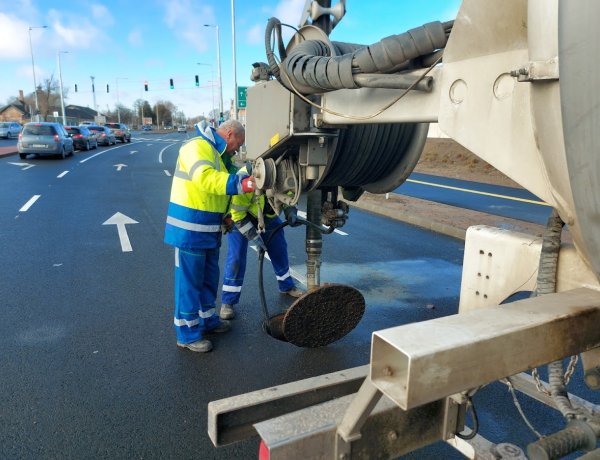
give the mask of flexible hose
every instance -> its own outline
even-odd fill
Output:
[[[265,323],[268,327],[270,316],[267,305],[265,293],[264,289],[263,272],[264,258],[265,252],[263,248],[259,247],[258,252],[258,273],[259,295]],[[274,234],[289,224],[286,220],[280,224],[271,232],[265,243],[267,246]]]
[[[374,44],[366,46],[336,42],[332,43],[337,52],[344,53],[339,56],[331,56],[331,50],[327,43],[317,40],[306,40],[297,45],[283,61],[281,65],[293,86],[305,93],[333,91],[339,89],[360,87],[354,79],[354,74],[369,73],[391,73],[415,59],[428,56],[445,46],[454,21],[444,23],[432,22],[398,35],[389,36]],[[286,79],[278,79],[285,87],[289,86]]]
[[[264,264],[264,257],[265,253],[264,249],[259,247],[258,250],[258,273],[259,295],[262,310],[264,318],[264,323],[267,328],[271,317],[267,306],[264,288],[263,268]],[[331,233],[336,229],[332,227],[325,229],[305,219],[299,218],[297,219],[304,225],[311,226],[326,234]],[[268,245],[274,235],[290,223],[286,220],[274,228],[265,242],[265,245]]]
[[[535,295],[538,296],[556,292],[556,274],[561,241],[561,234],[564,223],[554,208],[548,220],[543,239],[539,265],[536,290]],[[558,410],[568,419],[575,417],[576,413],[568,397],[564,376],[563,360],[558,360],[548,365],[548,379],[551,395],[555,403]]]
[[[265,48],[270,72],[280,81],[280,70],[273,50],[271,46],[271,39],[273,31],[275,31],[277,43],[281,60],[285,59],[285,47],[282,40],[281,29],[281,23],[276,17],[272,17],[268,20],[265,32]]]

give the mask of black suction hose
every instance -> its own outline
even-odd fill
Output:
[[[266,331],[269,335],[273,335],[269,323],[271,318],[268,309],[265,296],[263,275],[264,257],[265,253],[264,249],[259,247],[258,250],[258,274],[259,294],[264,320]],[[315,227],[324,234],[332,233],[335,229],[333,226],[326,229],[303,218],[297,217],[297,222]],[[270,234],[265,243],[266,246],[275,234],[289,224],[287,220],[277,226]]]
[[[263,276],[263,272],[264,258],[265,252],[263,248],[259,247],[258,250],[258,273],[259,293],[264,319],[264,323],[268,333],[271,335],[271,331],[269,327],[270,316],[267,305],[266,300],[264,288]],[[275,228],[270,234],[265,244],[266,245],[269,243],[274,234],[288,225],[288,221],[284,221]]]

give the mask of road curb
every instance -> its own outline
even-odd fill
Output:
[[[0,147],[0,157],[2,157],[16,154],[18,153],[16,147],[17,146],[12,146],[8,147]]]

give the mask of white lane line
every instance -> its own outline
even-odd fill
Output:
[[[62,173],[57,176],[57,178],[61,178],[65,176],[65,175],[69,173],[68,169],[67,171],[63,171]]]
[[[159,153],[159,163],[163,164],[162,156],[164,151],[170,147],[177,144],[178,143],[173,143],[163,148]]]
[[[28,202],[19,209],[19,212],[25,212],[39,199],[41,195],[34,195]]]
[[[165,174],[170,177],[171,175],[171,174],[168,170],[164,170]]]
[[[119,146],[115,146],[111,148],[106,149],[101,151],[82,160],[80,160],[80,163],[83,163],[106,152],[119,148],[123,147],[125,145],[121,145]]]

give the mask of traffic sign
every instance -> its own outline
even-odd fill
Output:
[[[247,106],[247,90],[248,88],[244,86],[238,86],[237,90],[238,108],[246,108]]]

